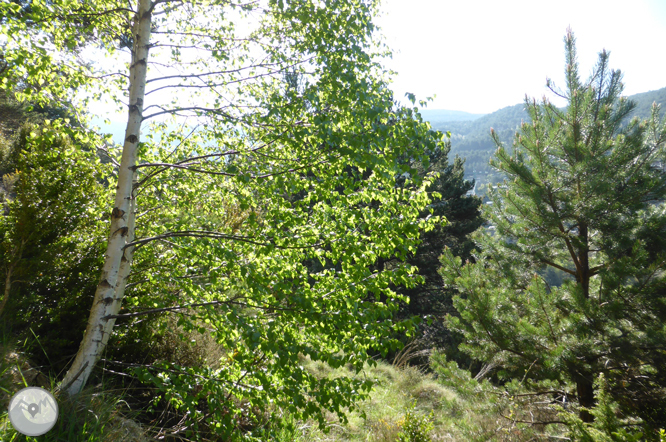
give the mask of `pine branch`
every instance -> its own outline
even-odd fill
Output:
[[[551,261],[543,258],[539,260],[543,263],[551,266],[569,274],[576,276],[576,272],[569,269],[565,267],[559,265]]]

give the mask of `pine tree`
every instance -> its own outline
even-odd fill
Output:
[[[658,107],[647,121],[634,120],[623,127],[622,122],[636,105],[620,96],[623,88],[621,71],[608,68],[609,53],[603,50],[588,82],[579,79],[574,36],[569,29],[565,37],[566,65],[566,91],[560,91],[549,81],[549,89],[567,100],[567,108],[560,110],[545,98],[542,103],[525,98],[531,124],[523,123],[510,151],[494,136],[498,148],[491,165],[506,175],[505,183],[492,191],[489,215],[497,234],[483,236],[475,263],[465,265],[448,250],[442,257],[444,281],[462,292],[454,301],[461,318],[451,318],[448,325],[466,336],[462,348],[478,360],[495,362],[504,369],[499,376],[523,379],[537,389],[539,380],[554,383],[565,389],[574,384],[579,405],[591,409],[595,402],[593,383],[599,373],[605,373],[611,385],[610,392],[627,408],[648,415],[648,408],[664,408],[663,382],[666,305],[665,289],[666,249],[662,236],[666,226],[666,214],[663,203],[666,192],[666,180],[658,165],[663,161],[666,126],[658,121]],[[543,275],[549,267],[568,274],[561,286],[550,286]],[[582,421],[593,421],[593,416],[584,410],[580,414]],[[664,418],[653,414],[653,421]]]
[[[418,274],[423,277],[423,283],[411,288],[402,288],[401,293],[409,297],[410,303],[401,305],[398,316],[403,317],[417,316],[423,319],[431,318],[442,318],[449,313],[455,313],[452,303],[452,298],[455,292],[444,288],[442,278],[438,271],[439,267],[439,258],[445,246],[450,248],[456,256],[469,260],[475,245],[469,236],[483,224],[480,210],[481,199],[468,193],[474,186],[474,182],[464,179],[464,160],[457,156],[449,163],[450,141],[440,149],[429,153],[430,163],[426,171],[422,167],[420,171],[424,176],[432,172],[439,172],[439,177],[429,186],[428,191],[434,202],[420,215],[424,218],[428,215],[439,216],[442,221],[431,230],[421,234],[422,241],[408,262],[418,268]],[[419,338],[425,346],[442,348],[451,346],[454,340],[450,332],[443,327],[441,321],[428,322],[423,320],[420,327]],[[435,194],[441,195],[439,199]]]

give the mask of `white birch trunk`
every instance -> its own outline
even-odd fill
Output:
[[[132,248],[125,249],[125,245],[134,239],[134,217],[135,207],[133,194],[134,168],[136,161],[136,150],[139,140],[145,90],[152,14],[152,0],[139,0],[132,33],[134,40],[129,76],[129,104],[128,121],[118,179],[118,185],[111,217],[111,224],[105,261],[95,295],[84,337],[74,361],[61,384],[61,389],[72,395],[78,394],[85,385],[93,369],[103,352],[115,323],[115,318],[108,318],[119,313],[132,258]]]

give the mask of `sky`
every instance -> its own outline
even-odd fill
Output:
[[[444,109],[483,114],[523,102],[525,95],[539,99],[546,94],[556,105],[563,106],[564,102],[552,94],[545,86],[547,76],[559,87],[564,87],[564,37],[567,27],[571,27],[576,37],[581,77],[587,79],[602,49],[610,50],[610,66],[624,72],[625,96],[666,87],[666,59],[663,55],[663,44],[666,40],[666,0],[383,0],[380,15],[375,21],[380,27],[386,43],[394,52],[393,59],[384,60],[385,66],[397,72],[392,85],[396,98],[406,104],[405,92],[414,93],[418,99],[434,98],[427,109]],[[123,114],[108,115],[113,123],[107,127],[99,117],[92,121],[114,135],[114,139],[122,140],[127,116]]]
[[[435,100],[428,105],[428,109],[443,109],[464,111],[472,113],[490,113],[501,108],[523,102],[525,94],[540,99],[545,93],[555,104],[559,103],[545,86],[547,76],[559,87],[564,87],[564,38],[567,27],[571,27],[576,37],[581,78],[587,79],[602,49],[610,51],[610,67],[624,72],[625,96],[666,87],[666,59],[663,55],[663,45],[666,40],[666,0],[446,0],[383,0],[382,14],[377,21],[394,56],[383,64],[399,73],[392,86],[397,98],[405,103],[404,94],[411,91],[421,100],[436,95]]]

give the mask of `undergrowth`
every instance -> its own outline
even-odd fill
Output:
[[[332,378],[342,376],[357,376],[375,381],[375,387],[368,400],[362,402],[358,410],[348,414],[348,423],[342,424],[334,414],[326,414],[327,425],[325,430],[320,429],[316,422],[295,420],[287,411],[276,408],[257,411],[258,424],[239,436],[239,440],[287,442],[393,442],[582,440],[592,442],[643,440],[640,431],[621,428],[622,420],[615,420],[616,407],[604,394],[604,388],[600,388],[599,407],[592,412],[598,417],[595,425],[584,424],[578,419],[575,409],[566,409],[525,393],[519,383],[496,386],[486,380],[478,380],[436,351],[431,357],[432,373],[408,366],[397,367],[381,360],[368,366],[358,375],[349,367],[332,368],[325,363],[301,357],[301,363],[305,369],[319,378]],[[55,376],[42,374],[31,363],[22,347],[4,331],[0,336],[0,384],[2,412],[0,416],[0,441],[83,441],[90,442],[101,441],[140,442],[152,440],[187,441],[175,429],[174,421],[182,424],[184,418],[165,406],[157,412],[151,412],[141,404],[138,392],[151,398],[151,394],[136,381],[122,385],[107,372],[101,382],[93,383],[74,399],[58,393]],[[24,386],[41,386],[53,392],[59,406],[59,420],[51,431],[37,438],[26,437],[16,432],[8,420],[7,407],[11,396]],[[200,361],[202,356],[216,354],[209,341],[200,340],[195,346],[189,337],[184,345],[172,340],[172,345],[183,347],[172,353],[182,360],[190,359]],[[197,436],[200,441],[217,441],[204,429]],[[649,438],[666,442],[665,433]],[[562,423],[545,425],[549,421]]]

